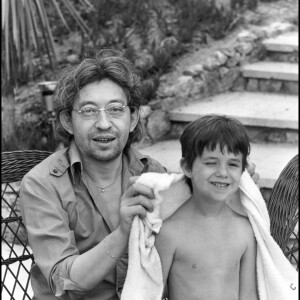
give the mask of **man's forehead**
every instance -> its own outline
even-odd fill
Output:
[[[112,81],[102,80],[102,81],[89,84],[85,86],[79,90],[75,99],[74,104],[78,104],[81,106],[89,104],[99,106],[105,106],[110,103],[117,102],[126,105],[127,103],[127,98],[122,88],[113,82]]]

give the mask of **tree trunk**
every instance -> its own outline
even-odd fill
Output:
[[[15,102],[14,95],[13,91],[12,91],[5,96],[2,96],[2,142],[5,144],[9,143],[9,141],[13,135],[15,131]]]

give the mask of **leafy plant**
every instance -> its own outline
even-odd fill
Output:
[[[56,56],[52,34],[45,6],[46,0],[1,0],[2,16],[2,34],[3,38],[2,49],[2,65],[1,69],[2,81],[2,88],[4,93],[11,93],[14,86],[18,84],[18,79],[25,73],[29,79],[32,74],[33,68],[33,61],[36,56],[40,58],[44,68],[45,60],[44,54],[45,54],[51,67],[56,68]],[[59,0],[52,0],[47,2],[47,6],[51,4],[62,21],[65,27],[70,29],[64,17],[63,12],[58,3],[59,2],[64,5],[65,9],[71,14],[80,28],[85,34],[90,35],[89,29],[72,4],[69,0],[57,1]],[[88,0],[78,0],[83,6],[92,7]]]
[[[21,0],[1,0],[2,16],[2,45],[1,49],[2,59],[1,69],[2,81],[1,85],[2,103],[2,141],[7,142],[16,136],[15,131],[15,88],[23,78],[31,79],[33,72],[36,59],[40,61],[43,74],[45,71],[45,64],[55,70],[57,65],[52,33],[47,14],[46,5],[51,6],[55,10],[65,26],[70,29],[64,17],[64,12],[60,7],[58,3],[63,4],[66,12],[68,11],[79,27],[86,35],[90,35],[90,30],[78,13],[74,6],[70,0]],[[92,9],[92,6],[88,0],[76,0],[83,6]]]
[[[1,151],[31,150],[34,149],[38,150],[53,151],[58,147],[59,143],[55,138],[51,123],[49,122],[45,112],[41,113],[39,122],[35,123],[26,121],[14,125],[14,134],[8,139],[3,140],[1,144]]]

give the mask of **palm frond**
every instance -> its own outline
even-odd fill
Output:
[[[25,74],[30,78],[33,70],[33,60],[36,55],[41,59],[42,66],[44,66],[44,54],[46,53],[49,61],[49,65],[55,68],[56,64],[56,55],[54,45],[53,37],[46,10],[44,5],[46,0],[1,0],[2,16],[2,34],[4,43],[2,45],[2,62],[1,66],[2,82],[2,86],[4,94],[11,89],[11,85],[16,85],[21,76]],[[70,30],[63,13],[59,6],[59,2],[63,4],[83,32],[90,37],[90,30],[74,7],[70,0],[51,0],[51,3],[65,27]],[[92,4],[87,0],[79,0],[79,2],[84,8],[93,9]]]

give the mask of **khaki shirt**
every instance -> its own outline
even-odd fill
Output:
[[[51,155],[25,175],[21,184],[20,194],[21,211],[24,223],[27,230],[29,243],[34,254],[35,262],[31,269],[31,281],[35,299],[48,300],[53,299],[75,299],[94,300],[119,299],[126,275],[128,263],[128,252],[126,251],[112,272],[93,290],[87,291],[71,280],[69,274],[73,262],[76,257],[92,248],[100,242],[114,230],[106,205],[101,199],[101,195],[96,186],[83,171],[79,151],[73,141],[70,146]],[[157,172],[162,173],[166,171],[158,162],[132,148],[123,156],[122,191],[125,191],[130,177],[139,175],[145,172]]]

